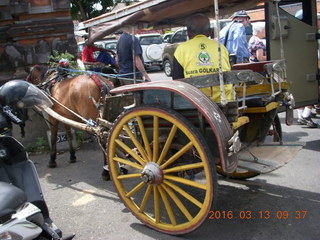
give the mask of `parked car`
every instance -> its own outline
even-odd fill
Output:
[[[116,52],[117,42],[117,40],[115,39],[111,40],[104,40],[104,48],[110,50],[114,51],[115,52]]]
[[[186,26],[182,28],[180,28],[173,33],[172,37],[168,41],[164,48],[162,57],[163,59],[163,68],[165,73],[169,78],[172,74],[172,64],[174,53],[176,49],[181,43],[187,41],[188,39]],[[218,33],[215,21],[211,21],[210,24],[213,31],[212,38],[216,38]],[[233,21],[230,19],[221,19],[220,21],[219,19],[220,29],[221,29],[225,26],[230,22]]]
[[[184,28],[180,28],[174,32],[172,36],[165,45],[162,56],[163,62],[163,68],[166,75],[166,76],[170,77],[172,74],[172,65],[174,53],[176,49],[181,43],[186,41],[188,40],[187,31],[186,27],[182,27]]]
[[[170,32],[166,33],[162,36],[164,41],[164,42],[168,42],[171,38],[174,32]]]
[[[158,66],[162,69],[162,55],[164,47],[165,44],[161,35],[157,33],[152,33],[150,34],[143,34],[137,35],[138,40],[139,39],[142,49],[144,62],[147,69],[152,67],[154,66]]]

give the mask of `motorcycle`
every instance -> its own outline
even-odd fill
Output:
[[[62,237],[62,232],[53,222],[50,218],[48,208],[44,199],[35,165],[28,157],[23,145],[10,135],[12,126],[11,121],[20,125],[23,121],[16,116],[14,109],[20,109],[32,107],[41,107],[42,105],[51,106],[52,102],[43,92],[31,84],[22,80],[14,80],[4,84],[0,89],[0,186],[0,240],[11,240],[16,239],[23,240],[36,239],[40,240],[51,239],[71,240],[75,235],[73,234],[66,237]]]

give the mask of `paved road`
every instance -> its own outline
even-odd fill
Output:
[[[246,240],[250,239],[265,240],[281,239],[294,240],[314,240],[319,239],[320,229],[320,129],[310,129],[295,125],[288,127],[283,125],[284,141],[301,141],[307,144],[292,161],[283,167],[271,173],[259,176],[245,182],[235,182],[227,181],[223,178],[219,178],[219,197],[214,210],[222,212],[229,211],[237,215],[242,211],[248,211],[258,218],[243,220],[239,219],[222,219],[214,220],[209,218],[197,229],[193,232],[179,237],[163,234],[148,228],[133,216],[125,207],[119,199],[113,186],[112,182],[104,182],[100,180],[100,176],[102,161],[102,154],[98,145],[94,142],[83,144],[77,152],[78,161],[74,164],[68,164],[69,153],[61,153],[57,158],[58,166],[55,170],[46,168],[49,154],[33,155],[29,156],[36,164],[44,194],[48,204],[52,218],[64,233],[76,232],[76,240],[101,239],[171,239],[225,239]],[[163,78],[163,74],[156,72],[152,74],[152,79]],[[286,210],[289,214],[289,219],[278,219],[277,215],[286,214]],[[307,214],[299,219],[294,218],[299,214]],[[270,212],[270,219],[264,218]],[[262,220],[258,217],[262,214]]]

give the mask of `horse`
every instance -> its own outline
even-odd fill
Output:
[[[51,96],[53,99],[53,110],[57,113],[71,120],[82,122],[82,120],[75,113],[88,120],[89,119],[96,120],[98,113],[97,103],[98,103],[102,93],[101,86],[102,84],[107,90],[107,94],[110,89],[113,88],[113,83],[100,75],[94,74],[83,74],[71,77],[67,72],[59,70],[50,70],[47,66],[35,65],[30,70],[27,80],[28,81],[35,85],[45,87],[43,90],[49,91]],[[53,117],[49,116],[50,129],[51,133],[51,146],[50,159],[48,165],[49,168],[54,168],[57,166],[56,159],[56,150],[58,127],[59,121]],[[70,163],[76,162],[76,156],[72,141],[71,127],[69,125],[65,124],[66,133],[69,146],[70,158]],[[110,179],[109,172],[104,169],[102,173],[102,177],[105,181]],[[106,165],[106,157],[104,153],[104,165]]]

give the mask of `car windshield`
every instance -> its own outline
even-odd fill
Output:
[[[111,43],[106,43],[105,46],[106,49],[112,50],[116,50],[117,43],[115,42],[109,42]]]
[[[159,44],[162,44],[163,42],[163,40],[161,36],[148,36],[144,37],[141,37],[140,40],[140,44],[143,45]]]

